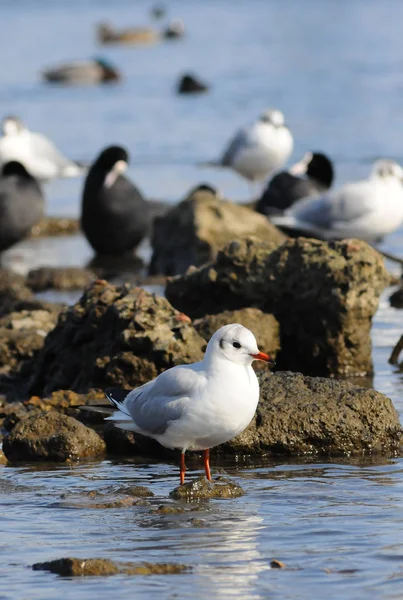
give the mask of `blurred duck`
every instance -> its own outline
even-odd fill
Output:
[[[162,37],[166,39],[177,39],[183,37],[185,34],[185,27],[183,21],[180,19],[175,19],[170,22],[168,26],[162,33]]]
[[[353,237],[370,242],[378,241],[388,234],[396,230],[403,223],[403,169],[394,161],[385,159],[375,162],[369,177],[364,180],[345,184],[340,188],[318,197],[305,198],[298,201],[283,214],[271,217],[271,222],[284,230],[308,236],[327,240],[349,238]]]
[[[87,175],[84,187],[82,199],[81,227],[88,241],[96,253],[102,255],[123,255],[133,251],[137,247],[148,232],[151,222],[151,214],[149,205],[140,192],[131,181],[122,175],[128,164],[128,152],[119,146],[112,146],[103,150],[90,169]]]
[[[6,250],[21,240],[29,233],[31,229],[44,215],[45,202],[40,188],[36,180],[30,175],[22,164],[14,160],[3,165],[0,182],[0,252]]]
[[[121,75],[114,65],[102,58],[97,58],[92,60],[75,61],[46,70],[42,73],[43,78],[49,82],[76,85],[106,83],[115,82],[121,79]]]
[[[293,147],[293,138],[290,131],[284,122],[284,115],[278,110],[266,110],[254,124],[238,131],[228,145],[221,158],[217,162],[207,163],[213,166],[229,167],[251,182],[262,180],[285,164],[291,154]]]
[[[48,138],[39,133],[33,132],[26,128],[18,118],[13,116],[6,116],[2,123],[2,137],[0,137],[0,166],[11,161],[17,161],[24,165],[25,167],[32,176],[41,181],[46,181],[59,178],[65,178],[76,177],[82,174],[83,169],[74,162],[65,157]]]
[[[256,206],[257,212],[268,215],[281,213],[302,198],[319,195],[326,191],[331,187],[334,177],[334,171],[332,163],[328,157],[323,153],[311,152],[307,152],[301,161],[297,163],[287,171],[283,171],[275,175],[268,184]]]
[[[97,24],[97,38],[99,43],[104,44],[148,44],[157,42],[160,38],[159,34],[151,28],[127,28],[119,30],[106,23]]]

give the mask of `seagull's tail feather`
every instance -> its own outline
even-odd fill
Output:
[[[107,398],[114,407],[118,411],[131,419],[131,416],[127,408],[125,407],[124,402],[131,390],[120,388],[107,388],[104,392]],[[122,418],[122,415],[119,416]]]

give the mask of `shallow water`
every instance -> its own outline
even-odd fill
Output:
[[[189,32],[185,40],[148,48],[96,48],[93,37],[93,23],[106,18],[119,25],[147,23],[150,3],[144,1],[46,0],[1,1],[3,68],[0,72],[0,101],[2,112],[20,115],[32,129],[47,133],[70,157],[90,161],[103,145],[115,142],[126,144],[132,154],[131,176],[148,195],[176,202],[190,187],[204,179],[219,186],[225,195],[238,201],[248,196],[248,186],[234,174],[196,168],[196,163],[216,156],[236,127],[251,120],[268,105],[282,108],[295,136],[294,160],[307,149],[326,150],[336,161],[338,182],[365,175],[373,158],[386,155],[403,161],[402,35],[403,6],[395,0],[358,0],[351,2],[308,0],[190,1],[169,3],[169,16],[182,16]],[[113,460],[68,466],[40,465],[0,466],[0,598],[27,599],[134,597],[191,598],[350,598],[401,598],[403,575],[403,458],[313,462],[309,459],[224,462],[217,464],[246,489],[244,498],[206,502],[197,512],[160,516],[149,511],[162,503],[179,504],[169,499],[169,493],[177,483],[177,465],[170,463]],[[29,569],[33,563],[64,556],[105,557],[125,561],[183,562],[193,568],[187,575],[66,579]],[[120,65],[127,78],[120,86],[70,89],[43,86],[37,76],[41,68],[63,60],[90,56],[102,53]],[[373,327],[375,375],[374,387],[390,396],[401,414],[403,410],[403,376],[386,361],[402,330],[402,313],[389,307],[385,291]],[[91,251],[82,236],[28,241],[6,253],[5,263],[22,272],[40,264],[85,265],[91,260]],[[72,507],[63,502],[62,494],[105,489],[113,483],[146,484],[156,493],[149,506],[102,510]],[[81,180],[54,182],[46,188],[49,214],[78,215]],[[175,78],[190,69],[213,85],[211,93],[193,98],[174,96]],[[403,237],[401,229],[384,242],[384,248],[403,256]],[[285,562],[287,570],[269,569],[273,557]],[[146,261],[151,250],[146,242],[140,252]],[[200,462],[189,459],[189,469],[200,469]],[[73,302],[74,293],[63,298]]]

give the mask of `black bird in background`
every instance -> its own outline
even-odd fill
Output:
[[[324,153],[308,152],[301,161],[297,163],[287,171],[283,171],[274,176],[268,184],[256,206],[257,212],[267,215],[277,214],[282,212],[294,204],[297,200],[322,193],[331,187],[334,177],[334,171],[332,163]]]
[[[23,239],[28,234],[31,229],[44,215],[45,201],[40,187],[35,178],[31,176],[22,164],[16,161],[10,161],[3,166],[0,182],[0,252],[4,251]]]
[[[122,175],[128,164],[128,154],[126,150],[118,146],[112,146],[103,150],[89,170],[85,181],[82,200],[81,227],[89,243],[97,254],[108,255],[123,255],[136,249],[149,230],[151,219],[151,213],[149,205],[140,192],[129,179]]]

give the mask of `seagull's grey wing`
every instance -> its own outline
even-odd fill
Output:
[[[240,151],[247,147],[251,145],[251,141],[249,138],[247,129],[241,129],[230,142],[223,155],[219,163],[221,166],[225,166],[229,167],[233,165],[235,158]]]
[[[185,366],[179,366],[168,370],[160,375],[154,380],[134,390],[127,397],[124,404],[137,427],[146,434],[156,435],[164,433],[171,421],[179,420],[189,404],[193,392],[204,383],[203,375],[194,370],[194,364],[192,368]]]
[[[72,161],[65,157],[47,137],[39,133],[30,132],[30,141],[32,150],[37,157],[42,157],[56,165],[61,169],[74,164]]]
[[[304,198],[295,203],[289,210],[285,211],[285,215],[292,215],[297,222],[304,222],[320,228],[326,228],[330,225],[332,217],[332,205],[330,196],[324,195],[326,196]]]

